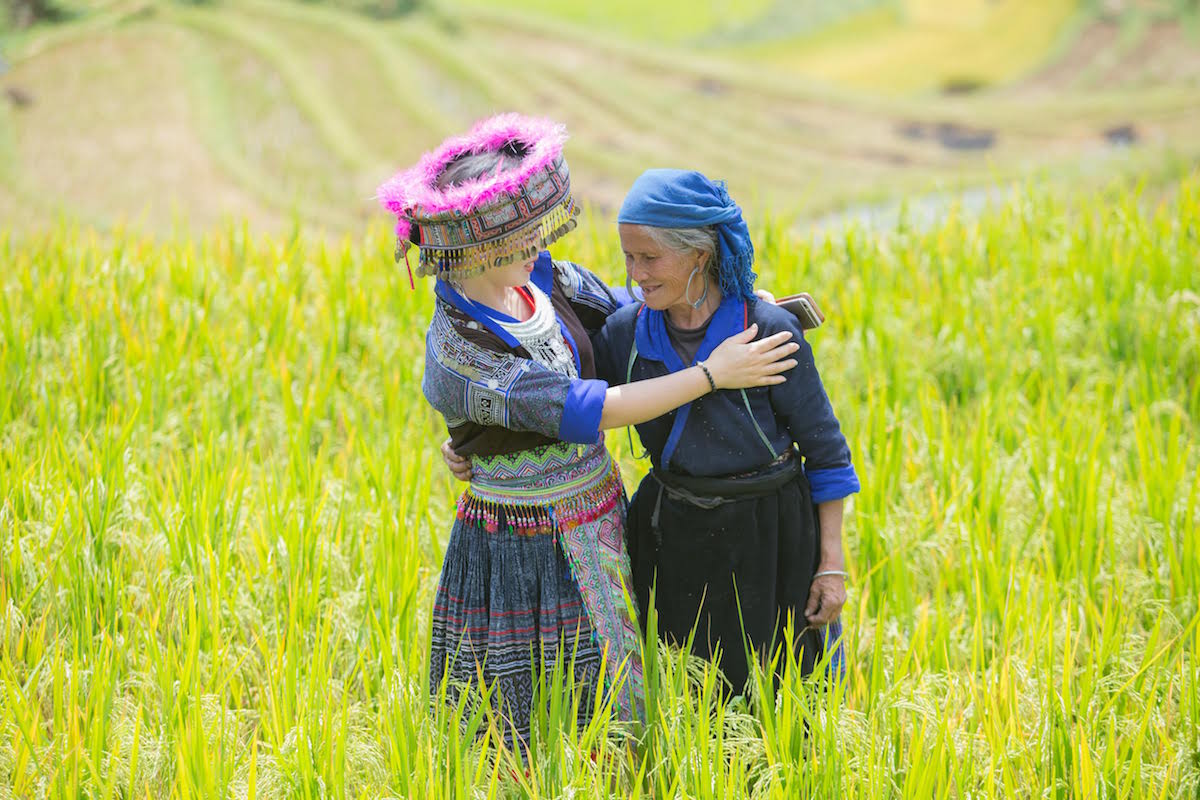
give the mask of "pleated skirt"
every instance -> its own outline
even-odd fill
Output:
[[[645,625],[653,587],[659,637],[676,644],[684,644],[694,634],[692,653],[717,662],[736,695],[744,691],[749,674],[748,651],[751,658],[762,659],[780,646],[790,647],[804,674],[810,674],[830,648],[828,668],[839,673],[844,669],[840,622],[818,628],[808,627],[804,612],[820,555],[819,523],[807,481],[801,472],[778,489],[763,496],[737,499],[707,509],[669,496],[651,475],[645,478],[631,501],[627,526],[628,546],[640,617]],[[785,622],[793,619],[795,638],[785,638]]]
[[[528,741],[538,681],[552,679],[555,668],[571,669],[574,690],[581,693],[580,717],[591,712],[603,659],[579,590],[553,532],[519,533],[512,529],[489,532],[484,525],[458,519],[452,531],[433,605],[430,680],[434,694],[446,679],[448,696],[456,702],[461,692],[486,687],[493,693],[491,703],[508,746]]]

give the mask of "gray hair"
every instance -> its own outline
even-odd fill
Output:
[[[438,189],[443,189],[468,182],[484,176],[512,168],[520,164],[527,152],[526,146],[521,142],[513,140],[507,143],[499,149],[478,153],[467,153],[459,156],[451,161],[436,178],[435,184]]]
[[[642,226],[652,239],[662,247],[681,254],[691,251],[699,251],[705,256],[704,269],[705,276],[711,280],[719,282],[719,247],[716,226],[677,228]]]

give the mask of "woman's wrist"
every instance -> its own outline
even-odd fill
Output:
[[[844,569],[838,568],[827,568],[823,569],[818,569],[814,574],[814,578],[823,577],[839,577],[843,579],[848,580],[850,576],[849,572]]]
[[[817,506],[820,529],[820,536],[818,570],[845,570],[846,561],[842,538],[844,500],[839,500],[823,502]]]
[[[703,374],[709,388],[709,392],[714,392],[718,389],[713,375],[709,367],[705,363],[704,361],[697,361],[695,366],[699,367]]]

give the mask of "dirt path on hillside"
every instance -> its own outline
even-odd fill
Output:
[[[1063,54],[1015,85],[1014,90],[1017,94],[1036,95],[1050,95],[1074,87],[1081,78],[1117,41],[1121,29],[1116,23],[1104,21],[1093,22],[1085,28]]]

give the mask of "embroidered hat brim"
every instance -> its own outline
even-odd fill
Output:
[[[449,138],[410,169],[400,172],[378,189],[377,197],[397,218],[397,259],[404,257],[412,244],[419,246],[418,274],[462,278],[520,259],[530,258],[575,227],[578,210],[572,198],[569,171],[561,150],[566,138],[565,127],[552,121],[505,113],[479,122],[465,136]],[[465,155],[497,151],[517,143],[524,154],[517,165],[466,183],[445,188],[436,187],[437,178],[450,163]]]

